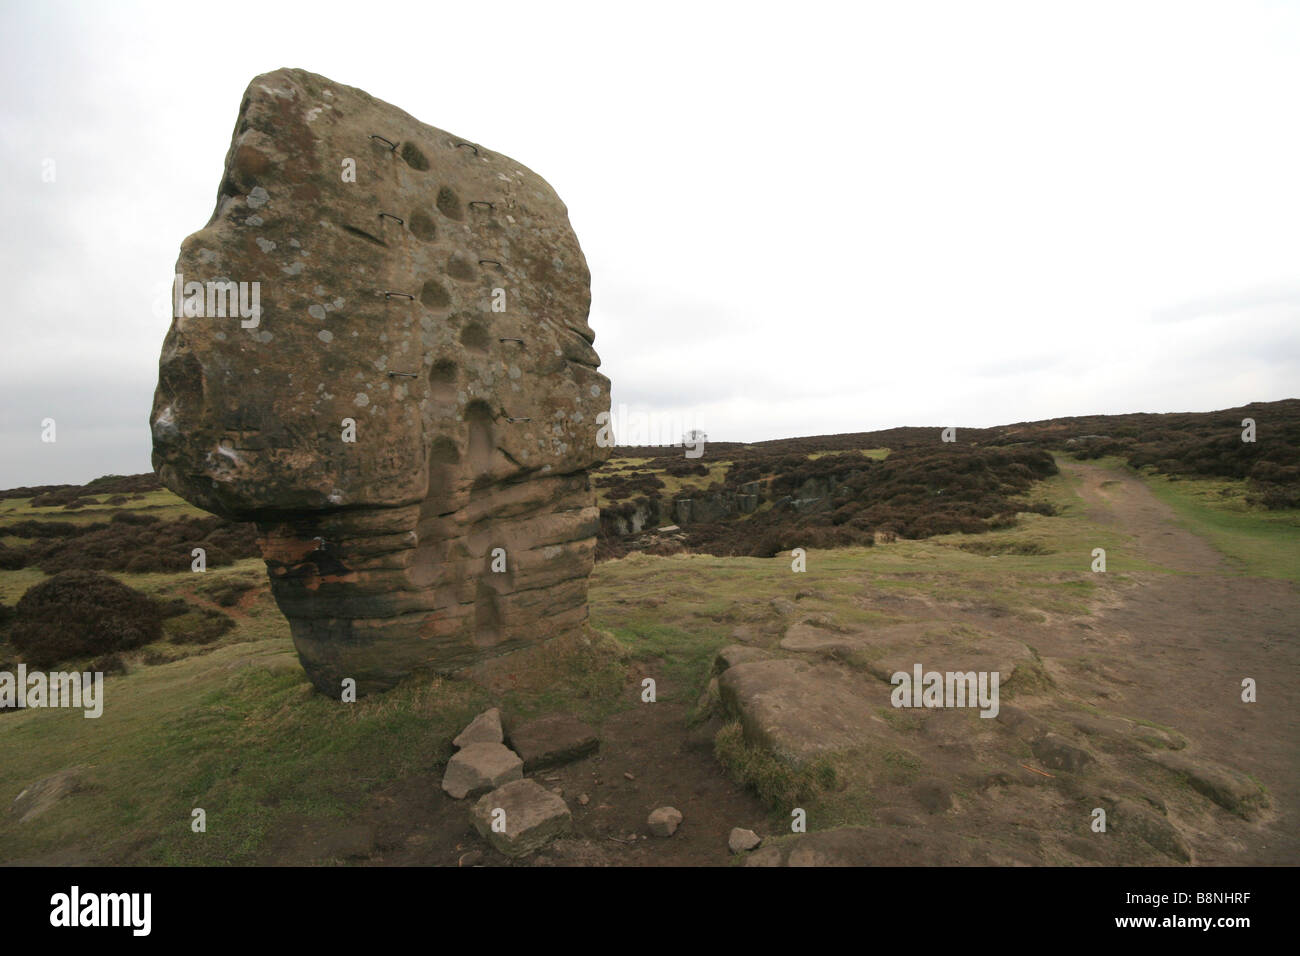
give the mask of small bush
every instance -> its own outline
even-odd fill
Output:
[[[113,524],[145,525],[158,523],[159,519],[155,516],[139,512],[125,511],[114,513],[110,520]]]
[[[247,578],[235,578],[233,579],[219,579],[201,588],[203,594],[214,602],[223,607],[234,607],[249,591],[256,590],[261,583]]]
[[[92,672],[99,672],[107,675],[127,672],[127,667],[121,655],[116,653],[95,658],[87,668]]]
[[[163,521],[153,516],[118,512],[109,522],[77,526],[67,522],[20,522],[5,528],[7,534],[36,538],[24,556],[25,564],[52,573],[67,570],[125,571],[129,573],[184,572],[191,570],[192,550],[197,546],[205,549],[207,567],[214,568],[259,554],[252,524],[235,524],[215,516],[189,516]]]
[[[16,619],[9,629],[9,641],[28,662],[39,667],[46,667],[74,657],[107,654],[140,646],[161,639],[161,611],[156,601],[102,573],[76,570],[61,572],[29,589],[15,607]]]
[[[174,644],[186,644],[205,645],[213,642],[235,627],[235,621],[223,612],[205,608],[196,608],[179,615],[170,617],[163,623],[163,631],[168,641]]]
[[[0,570],[17,570],[22,568],[27,564],[24,550],[12,548],[0,543]]]
[[[701,462],[683,459],[679,460],[671,460],[662,468],[668,475],[676,477],[697,476],[706,476],[710,473],[708,466]]]

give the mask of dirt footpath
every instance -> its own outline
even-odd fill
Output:
[[[1137,555],[1182,573],[1127,572],[1138,586],[1124,591],[1119,605],[1095,613],[1094,630],[1113,643],[1112,664],[1125,683],[1120,689],[1126,713],[1175,728],[1192,741],[1198,754],[1258,778],[1270,791],[1275,816],[1258,828],[1229,823],[1221,846],[1198,845],[1198,864],[1294,864],[1300,861],[1300,652],[1295,633],[1300,622],[1300,595],[1290,582],[1236,575],[1227,560],[1203,539],[1183,527],[1173,510],[1156,499],[1140,478],[1097,466],[1060,460],[1063,471],[1075,478],[1093,519],[1134,536]],[[1241,681],[1248,676],[1258,683],[1258,703],[1241,702]],[[1045,656],[1054,652],[1047,640],[1040,649]]]

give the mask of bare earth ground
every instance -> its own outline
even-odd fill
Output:
[[[529,775],[551,788],[560,790],[574,817],[574,836],[520,861],[510,861],[490,850],[469,823],[468,802],[453,800],[440,789],[441,772],[405,778],[374,797],[345,828],[308,825],[298,831],[286,830],[266,851],[260,865],[300,865],[351,858],[366,865],[471,865],[694,866],[725,863],[727,837],[733,826],[759,827],[767,815],[757,799],[727,779],[712,759],[712,736],[687,731],[685,705],[666,702],[616,713],[601,726],[601,751],[574,763]],[[646,837],[646,816],[664,804],[677,807],[685,818],[672,840]],[[629,688],[629,700],[639,698],[640,687]],[[578,801],[581,793],[589,796],[586,806]]]

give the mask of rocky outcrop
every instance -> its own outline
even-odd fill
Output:
[[[361,91],[300,70],[281,70],[255,78],[243,98],[212,220],[183,243],[177,265],[176,315],[164,343],[152,416],[155,469],[166,486],[206,511],[257,525],[276,600],[288,619],[303,666],[320,691],[337,696],[344,678],[356,679],[358,693],[385,689],[418,667],[448,671],[582,626],[599,517],[587,472],[609,453],[597,445],[597,415],[609,408],[609,380],[600,374],[589,325],[589,272],[563,203],[545,181],[512,159],[427,125]]]

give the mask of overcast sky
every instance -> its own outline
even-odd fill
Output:
[[[0,113],[0,270],[6,290],[0,363],[0,486],[68,482],[150,469],[149,411],[167,319],[152,309],[185,237],[209,220],[242,93],[253,76],[284,66],[304,68],[371,93],[434,125],[516,158],[547,179],[565,201],[593,273],[592,325],[616,406],[694,419],[714,440],[755,440],[909,425],[982,426],[1076,414],[1215,409],[1300,394],[1300,3],[1217,2],[706,3],[406,2],[43,3],[0,0],[0,33],[6,38]],[[57,420],[57,442],[41,443],[42,419]]]

